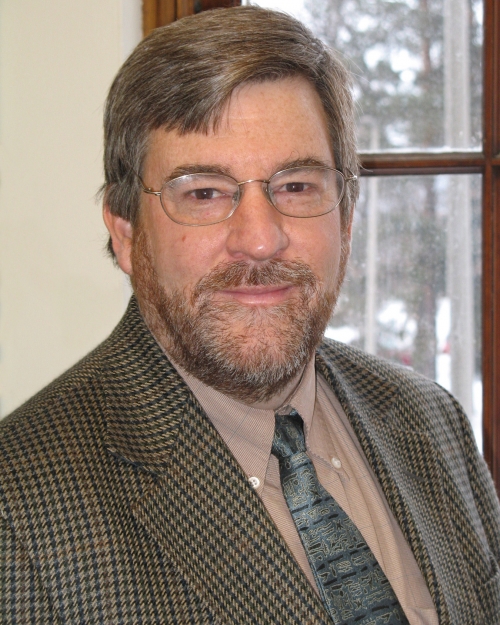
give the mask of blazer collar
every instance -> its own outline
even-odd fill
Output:
[[[377,371],[370,356],[359,351],[351,349],[342,344],[329,341],[324,341],[318,350],[316,360],[317,369],[325,378],[331,386],[355,429],[358,420],[364,423],[379,422],[385,418],[398,394],[398,385]]]
[[[142,318],[136,299],[132,297],[125,315],[105,344],[101,368],[101,376],[107,404],[106,425],[106,446],[112,454],[142,469],[160,475],[165,472],[168,462],[169,451],[175,443],[179,429],[189,410],[199,409],[195,398],[159,346]]]

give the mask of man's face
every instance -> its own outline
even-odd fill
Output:
[[[335,303],[347,260],[350,232],[341,233],[339,209],[320,217],[301,219],[282,215],[265,199],[260,182],[245,184],[240,205],[230,218],[218,224],[198,227],[180,225],[167,218],[157,196],[143,194],[139,222],[133,233],[131,247],[117,253],[120,266],[130,274],[143,315],[157,339],[178,363],[207,384],[240,400],[251,403],[262,402],[283,394],[297,379],[320,339]],[[235,91],[216,130],[181,135],[176,131],[157,130],[152,133],[142,176],[147,187],[159,190],[165,180],[188,171],[224,171],[239,181],[267,179],[293,162],[311,159],[334,168],[325,115],[318,95],[305,79],[294,78],[246,85]]]

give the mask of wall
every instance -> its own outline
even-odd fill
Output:
[[[140,0],[2,0],[0,7],[0,389],[1,415],[5,415],[83,356],[109,333],[123,312],[128,289],[123,277],[103,254],[106,238],[100,208],[94,197],[102,181],[102,109],[107,90],[121,62],[140,35]]]

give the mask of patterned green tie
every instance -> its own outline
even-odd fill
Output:
[[[373,554],[359,531],[345,512],[320,484],[312,462],[306,453],[302,417],[294,410],[290,415],[276,415],[276,425],[272,452],[278,459],[283,492],[311,566],[321,598],[334,623],[346,625],[399,625],[408,623],[390,584]]]

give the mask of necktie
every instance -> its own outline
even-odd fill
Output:
[[[346,625],[399,625],[408,623],[390,584],[373,554],[359,531],[349,517],[319,482],[312,462],[306,453],[302,417],[294,410],[290,415],[276,415],[276,423],[272,452],[278,459],[282,489],[312,569],[321,598],[334,623]]]

